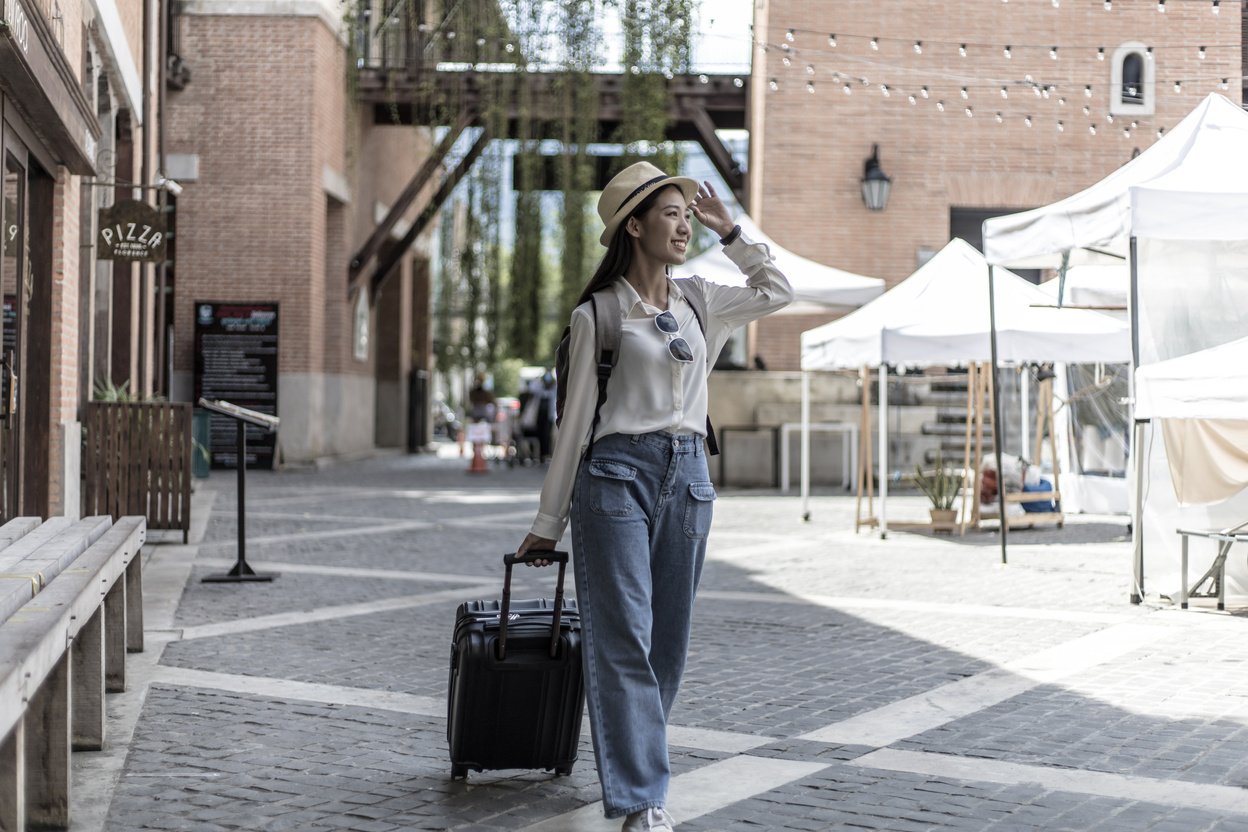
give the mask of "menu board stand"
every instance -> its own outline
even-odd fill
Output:
[[[257,573],[246,563],[245,540],[245,490],[246,460],[246,426],[250,424],[263,428],[268,432],[275,431],[280,421],[277,417],[242,408],[221,400],[211,401],[200,397],[198,405],[210,411],[231,418],[236,422],[237,448],[237,559],[230,572],[205,576],[201,582],[219,583],[242,582],[268,582],[277,577],[279,573]]]

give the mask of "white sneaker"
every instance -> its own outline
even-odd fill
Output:
[[[674,832],[675,823],[671,816],[662,808],[651,808],[629,814],[622,827],[622,832]]]

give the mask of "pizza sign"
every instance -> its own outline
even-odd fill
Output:
[[[155,207],[136,200],[126,200],[99,211],[98,260],[109,260],[161,262],[165,259],[165,240],[166,234],[164,220]]]

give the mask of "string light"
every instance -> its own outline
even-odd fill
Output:
[[[945,105],[943,101],[937,101],[936,107],[939,112],[945,112]]]
[[[771,91],[778,91],[779,87],[778,81],[774,78],[769,80],[769,87]]]
[[[738,77],[734,77],[733,81],[734,87],[738,88],[742,88],[744,86],[744,82],[742,78]]]
[[[1006,60],[1011,58],[1011,45],[1006,45],[1003,50],[1003,55]]]
[[[1198,53],[1198,58],[1203,61],[1206,57],[1206,46],[1200,46]]]
[[[1065,128],[1063,122],[1059,120],[1056,125],[1057,132],[1064,132]]]
[[[1174,93],[1181,93],[1181,82],[1176,80],[1174,84]]]
[[[843,91],[845,95],[852,95],[852,88],[850,84],[846,83],[843,87]]]
[[[1105,0],[1104,7],[1106,12],[1112,11],[1112,4],[1111,0]]]
[[[1084,89],[1084,94],[1086,98],[1091,98],[1093,93],[1092,92],[1092,88],[1090,85],[1086,85]]]
[[[1090,115],[1090,107],[1085,105],[1082,109],[1083,114],[1086,116]]]
[[[1008,99],[1008,90],[1006,86],[1002,86],[1000,90],[1000,94],[1003,99]]]
[[[970,106],[966,107],[964,111],[967,117],[973,117],[973,110]]]
[[[785,55],[782,59],[782,62],[785,67],[791,66],[792,62],[789,56]]]
[[[1211,12],[1215,15],[1219,14],[1220,10],[1220,0],[1212,0],[1212,7]]]
[[[1032,117],[1029,115],[1024,117],[1024,123],[1026,127],[1030,128],[1033,126],[1033,122]]]
[[[878,37],[872,37],[870,41],[870,48],[874,51],[878,51],[879,47]]]
[[[1222,78],[1219,86],[1223,90],[1229,89],[1229,78]]]
[[[1124,128],[1122,132],[1123,133],[1123,137],[1129,139],[1130,137],[1130,131],[1128,128]]]
[[[999,110],[995,115],[995,119],[998,124],[1003,123],[1004,119],[1003,115]]]
[[[1146,48],[1146,59],[1151,60],[1153,59],[1153,47],[1150,46]]]
[[[922,48],[922,42],[916,40],[913,47],[915,54],[922,54],[923,49]]]
[[[828,35],[828,43],[829,47],[833,48],[837,48],[837,37],[835,33],[833,33]]]
[[[1050,48],[1049,55],[1052,60],[1057,60],[1058,56],[1058,46],[1054,46]]]
[[[1064,106],[1066,104],[1066,100],[1065,97],[1058,98],[1058,102],[1060,106]]]
[[[960,94],[963,100],[968,100],[969,96],[968,88],[964,86],[960,88]]]
[[[1158,0],[1158,4],[1157,9],[1159,13],[1164,13],[1166,10],[1166,0]]]
[[[813,81],[809,81],[806,86],[807,92],[811,94],[815,93],[815,84]]]
[[[806,65],[806,73],[813,76],[815,73],[815,67],[812,65]]]
[[[1165,127],[1157,128],[1156,135],[1158,139],[1162,138],[1165,132]]]
[[[929,91],[927,86],[922,86],[920,92],[920,94],[924,100],[929,99]]]
[[[1052,0],[1052,4],[1053,8],[1059,8],[1060,6],[1060,0]]]
[[[1099,61],[1104,61],[1105,55],[1105,51],[1103,47],[1099,47],[1097,57]]]
[[[912,105],[917,105],[917,99],[915,95],[912,94],[908,96],[908,102]]]
[[[1089,124],[1089,133],[1094,136],[1096,135],[1097,129],[1095,124]]]
[[[1113,124],[1114,122],[1114,116],[1111,112],[1106,114],[1106,119],[1108,123]]]
[[[791,43],[795,41],[795,29],[788,29],[785,36],[787,41]]]
[[[961,44],[960,45],[958,50],[960,57],[967,58],[967,48],[965,43]]]
[[[880,90],[883,96],[887,98],[891,96],[890,90],[887,84],[880,84]]]

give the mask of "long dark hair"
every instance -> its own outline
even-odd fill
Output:
[[[669,185],[658,189],[644,199],[619,225],[600,263],[575,304],[578,306],[588,301],[595,292],[608,286],[617,278],[625,274],[631,264],[633,253],[633,245],[626,228],[628,219],[644,217],[653,207],[659,195],[669,188],[678,187],[675,185]]]

